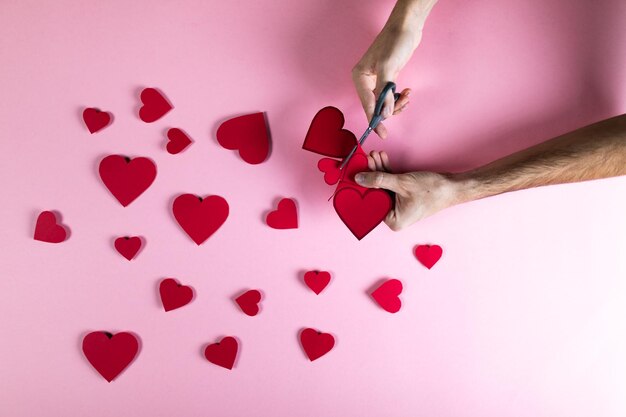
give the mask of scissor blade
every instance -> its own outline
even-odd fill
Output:
[[[365,140],[371,132],[373,129],[369,126],[358,141],[358,145],[355,145],[351,151],[346,157],[342,163],[339,168],[340,171],[345,167],[354,154],[358,148],[358,146],[362,145]]]

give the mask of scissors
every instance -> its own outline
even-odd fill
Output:
[[[387,82],[376,101],[374,113],[368,127],[360,138],[358,142],[344,160],[339,168],[341,170],[345,167],[358,148],[358,146],[362,146],[368,136],[379,124],[383,120],[382,111],[383,106],[386,95],[391,90],[394,96],[394,103],[400,98],[400,94],[396,92],[396,84],[393,82]]]

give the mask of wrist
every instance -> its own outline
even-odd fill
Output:
[[[450,186],[453,191],[453,198],[452,205],[457,205],[485,197],[487,197],[481,193],[481,182],[472,176],[470,171],[467,173],[461,173],[449,174],[448,178],[450,182]]]
[[[405,32],[411,32],[420,35],[428,13],[419,7],[419,0],[398,0],[392,12],[386,26],[393,30]]]

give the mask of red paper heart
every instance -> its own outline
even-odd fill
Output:
[[[111,117],[108,112],[102,111],[96,108],[85,108],[82,115],[84,122],[91,134],[95,133],[107,126],[111,122]]]
[[[315,270],[306,272],[304,276],[304,280],[307,286],[318,295],[322,292],[329,283],[331,278],[330,272],[324,271],[319,271]]]
[[[283,198],[278,202],[277,209],[269,213],[266,217],[266,222],[269,227],[276,229],[293,229],[298,227],[298,220],[296,203],[293,199]]]
[[[160,297],[165,311],[170,311],[184,306],[193,300],[193,290],[191,287],[180,284],[174,278],[167,278],[162,280],[159,286]]]
[[[132,159],[117,155],[109,155],[100,162],[99,169],[100,176],[104,184],[118,201],[125,207],[127,206],[146,190],[152,183],[156,176],[156,166],[152,161],[144,157],[140,157]]]
[[[181,227],[197,245],[201,244],[220,228],[220,227],[226,220],[229,214],[229,207],[227,201],[222,197],[215,195],[204,198],[191,194],[182,194],[175,199],[173,205],[173,212],[174,216]]]
[[[133,259],[140,249],[142,245],[142,242],[140,238],[136,236],[131,237],[125,236],[124,237],[120,237],[115,240],[114,245],[117,251],[129,261]]]
[[[258,314],[259,310],[259,306],[258,304],[261,300],[261,293],[257,290],[249,290],[239,296],[235,300],[236,302],[244,313],[250,316],[254,316]]]
[[[217,130],[216,135],[218,143],[223,147],[230,150],[238,150],[241,157],[244,161],[250,164],[258,164],[263,162],[267,159],[270,148],[270,139],[268,126],[267,126],[264,113],[260,112],[229,119],[222,123]]]
[[[318,163],[317,166],[319,170],[324,173],[324,179],[325,183],[329,185],[333,185],[337,183],[341,176],[342,172],[339,168],[341,161],[329,158],[321,158]]]
[[[83,339],[82,348],[84,355],[93,367],[110,383],[117,376],[132,362],[138,351],[138,343],[137,339],[133,334],[125,332],[121,332],[114,335],[110,333],[102,331],[88,333]]]
[[[167,133],[168,141],[166,148],[167,152],[171,154],[177,154],[184,150],[188,146],[192,143],[191,139],[179,128],[170,128]]]
[[[401,282],[396,279],[389,279],[382,284],[375,290],[371,294],[372,298],[385,310],[391,313],[395,313],[399,311],[401,307],[401,301],[398,296],[401,294],[403,287]]]
[[[205,350],[205,356],[208,361],[219,366],[230,370],[233,368],[236,358],[238,350],[238,341],[234,338],[229,336],[221,339],[221,341],[207,346]]]
[[[67,237],[67,231],[64,226],[58,224],[55,213],[51,211],[42,211],[39,215],[37,219],[34,234],[34,239],[39,241],[51,243],[59,243],[65,241]]]
[[[139,111],[139,116],[142,121],[149,123],[156,121],[162,117],[173,108],[173,107],[165,97],[159,91],[154,88],[145,88],[140,95],[140,99],[143,104]]]
[[[314,117],[305,138],[303,145],[303,149],[326,156],[337,158],[342,158],[346,156],[357,143],[356,138],[353,133],[343,128],[345,119],[341,111],[334,107],[329,106],[320,110]]]
[[[302,347],[310,361],[313,361],[323,356],[331,350],[335,344],[335,339],[330,333],[323,333],[311,328],[305,328],[300,334],[300,339]]]
[[[362,193],[356,189],[349,186],[338,189],[333,199],[333,204],[336,211],[340,218],[353,234],[356,238],[360,240],[364,237],[383,221],[392,208],[392,200],[388,193],[381,189],[367,189]]]
[[[342,174],[341,180],[346,181],[354,185],[356,185],[360,188],[361,187],[355,181],[355,175],[360,172],[364,172],[369,171],[368,161],[367,154],[363,151],[361,147],[359,146],[344,168]]]
[[[414,253],[416,258],[426,267],[430,269],[438,262],[441,257],[443,252],[441,247],[438,245],[420,245],[415,248]]]

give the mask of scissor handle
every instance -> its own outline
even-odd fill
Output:
[[[369,126],[373,129],[377,127],[377,126],[383,118],[381,114],[387,93],[391,90],[394,96],[394,103],[400,98],[400,94],[396,92],[396,85],[394,82],[388,81],[382,90],[376,102],[374,113],[372,119]]]

